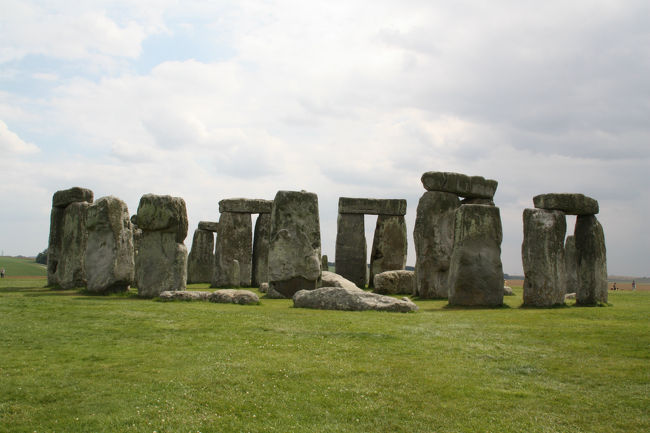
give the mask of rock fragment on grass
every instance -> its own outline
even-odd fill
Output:
[[[295,293],[293,297],[294,307],[299,308],[307,308],[329,310],[360,311],[370,310],[396,312],[413,312],[418,310],[416,304],[406,297],[399,299],[387,296],[372,293],[361,290],[351,290],[339,287],[324,287],[313,290],[302,290]]]

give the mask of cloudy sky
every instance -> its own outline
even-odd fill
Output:
[[[454,171],[499,180],[496,196],[504,227],[503,258],[504,272],[521,273],[522,213],[536,194],[551,192],[581,192],[599,200],[607,244],[609,274],[650,275],[648,216],[650,212],[650,5],[646,0],[532,1],[262,1],[53,1],[0,0],[0,249],[7,255],[33,255],[47,247],[51,198],[54,191],[80,185],[92,189],[96,198],[110,194],[124,199],[134,214],[142,193],[181,195],[187,202],[191,232],[201,220],[218,220],[218,200],[234,197],[273,198],[277,190],[308,190],[318,194],[324,251],[333,261],[338,196],[408,199],[409,265],[415,262],[412,233],[418,199],[424,191],[419,178],[424,171]],[[365,217],[369,248],[375,219]]]

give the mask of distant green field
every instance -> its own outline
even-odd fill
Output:
[[[32,259],[1,256],[0,259],[0,268],[4,267],[6,272],[6,277],[10,278],[15,277],[43,277],[47,276],[47,269],[45,265],[38,264]]]

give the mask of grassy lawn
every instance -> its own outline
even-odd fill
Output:
[[[508,309],[449,309],[443,301],[417,301],[421,311],[414,314],[317,311],[291,308],[291,301],[262,299],[261,306],[248,306],[142,300],[132,294],[103,297],[45,289],[43,280],[1,280],[0,286],[0,432],[480,432],[650,432],[650,292],[610,292],[611,307],[538,309],[521,309],[521,287],[515,287],[516,296],[506,298]]]
[[[47,267],[44,265],[36,263],[34,259],[0,256],[0,268],[5,268],[6,272],[6,278],[12,278],[17,276],[24,277],[26,276],[31,277],[47,277]]]

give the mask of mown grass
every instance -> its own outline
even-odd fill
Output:
[[[444,308],[445,301],[417,301],[421,311],[413,314],[320,311],[291,308],[291,300],[262,299],[262,306],[248,306],[142,300],[131,294],[102,297],[45,288],[43,280],[3,280],[0,289],[0,432],[343,432],[627,432],[650,431],[650,326],[648,322],[650,292],[610,292],[610,306],[590,308],[521,309],[521,288],[515,288],[516,296],[506,298],[509,308],[464,310]]]
[[[12,278],[17,276],[22,277],[47,277],[47,266],[37,263],[33,260],[35,259],[0,256],[0,268],[5,268],[6,272],[6,278]]]

